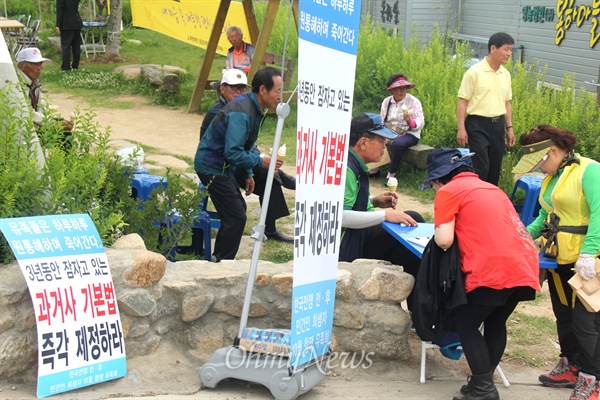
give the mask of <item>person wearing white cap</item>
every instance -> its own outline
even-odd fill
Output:
[[[43,57],[39,49],[34,47],[21,49],[17,55],[16,60],[18,69],[17,73],[21,81],[24,82],[28,90],[26,94],[33,111],[33,119],[36,129],[40,127],[44,119],[44,111],[46,104],[43,98],[42,93],[41,86],[39,78],[43,69],[43,62],[50,60]],[[63,130],[70,131],[73,126],[70,121],[62,120]]]
[[[247,196],[253,193],[255,186],[252,170],[256,167],[267,168],[272,160],[268,157],[262,157],[251,150],[258,138],[261,123],[268,108],[277,106],[281,98],[281,73],[278,69],[267,67],[258,71],[252,80],[252,91],[238,96],[230,102],[215,116],[200,140],[194,160],[195,171],[209,193],[212,201],[221,219],[221,226],[217,234],[213,255],[213,259],[216,263],[223,259],[234,259],[239,248],[246,222],[246,204],[235,178],[235,168],[243,168],[245,172],[245,192]],[[274,160],[278,169],[282,166],[283,160]]]
[[[295,190],[295,177],[289,175],[282,170],[278,170],[273,183],[268,209],[267,218],[265,222],[265,234],[269,239],[289,243],[293,242],[294,239],[284,234],[276,228],[276,220],[283,217],[290,215],[286,200],[282,190],[282,186],[291,190]],[[225,70],[219,88],[220,92],[220,96],[207,112],[204,117],[200,132],[200,139],[208,128],[211,122],[220,110],[224,108],[227,103],[247,91],[248,87],[246,74],[239,70],[235,69]],[[259,201],[262,206],[264,191],[266,186],[267,178],[266,168],[256,167],[253,169],[255,184],[253,193],[259,196]],[[241,168],[236,168],[235,173],[235,177],[240,187],[245,189],[245,171]],[[256,146],[252,146],[252,151],[262,157],[270,158],[270,156],[262,154]]]

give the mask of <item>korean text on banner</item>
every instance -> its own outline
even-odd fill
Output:
[[[126,358],[123,333],[112,279],[104,247],[93,223],[88,214],[77,214],[0,219],[0,227],[18,262],[28,286],[35,313],[38,342],[38,378],[37,397],[44,397],[115,379],[126,375]]]
[[[338,259],[349,136],[352,107],[359,22],[360,1],[343,0],[338,2],[316,0],[299,3],[299,48],[297,143],[296,172],[297,176],[292,313],[291,361],[295,368],[327,353],[330,347],[335,296]]]
[[[134,26],[146,28],[166,35],[179,40],[202,48],[206,48],[212,31],[220,0],[131,0],[132,17]],[[244,40],[249,43],[248,29],[242,3],[231,2],[222,33],[220,37],[216,52],[222,55],[227,55],[227,51],[231,46],[224,32],[231,26],[237,26],[241,28],[244,34]]]

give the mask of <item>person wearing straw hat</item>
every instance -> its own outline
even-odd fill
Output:
[[[507,337],[506,322],[520,301],[535,299],[535,290],[540,291],[538,276],[538,252],[530,234],[526,230],[507,195],[495,185],[482,181],[464,160],[472,154],[463,157],[458,149],[442,148],[429,153],[427,160],[427,175],[420,189],[433,188],[436,192],[434,203],[434,241],[441,249],[448,249],[457,239],[468,304],[455,308],[454,321],[472,375],[467,384],[460,388],[461,395],[453,400],[491,400],[500,399],[493,380],[493,372],[498,365],[505,350]],[[483,334],[480,328],[483,324]]]
[[[351,122],[348,159],[344,199],[344,209],[342,217],[342,232],[339,256],[340,261],[351,262],[358,258],[385,260],[404,267],[404,271],[416,277],[421,260],[383,229],[382,222],[387,221],[413,226],[420,222],[425,222],[422,216],[414,211],[400,211],[395,209],[397,198],[395,193],[387,192],[371,198],[369,190],[369,180],[367,163],[379,161],[382,157],[387,140],[397,138],[396,134],[384,126],[379,115],[370,113],[363,113],[353,118]],[[412,307],[412,293],[407,300],[409,311]],[[374,207],[385,209],[380,211]]]
[[[421,103],[416,97],[407,92],[415,87],[404,74],[398,73],[390,76],[387,83],[387,92],[393,94],[383,100],[381,107],[380,114],[383,121],[386,126],[398,135],[391,143],[388,147],[391,159],[386,180],[395,176],[406,149],[417,144],[420,139],[421,131],[425,124],[424,116]]]
[[[489,54],[481,61],[470,68],[464,74],[458,94],[457,117],[458,126],[457,141],[461,147],[469,147],[471,151],[475,153],[472,162],[474,170],[482,180],[498,185],[502,167],[502,161],[505,151],[505,146],[511,147],[516,143],[512,125],[512,108],[510,103],[512,98],[511,75],[503,66],[509,62],[512,51],[514,40],[509,34],[502,32],[494,33],[489,39],[488,46]]]
[[[539,170],[546,175],[542,182],[539,199],[541,208],[538,216],[527,228],[535,239],[552,230],[556,232],[556,259],[559,266],[555,269],[548,269],[548,283],[552,306],[556,320],[560,351],[560,360],[550,373],[540,376],[539,381],[546,387],[575,387],[570,399],[575,400],[599,399],[600,392],[600,312],[589,312],[577,298],[568,282],[574,274],[579,274],[584,281],[593,278],[597,272],[593,267],[600,253],[600,176],[600,163],[575,153],[576,138],[571,132],[549,125],[537,125],[518,139],[524,154],[512,171],[515,175]],[[542,238],[543,248],[547,241]]]

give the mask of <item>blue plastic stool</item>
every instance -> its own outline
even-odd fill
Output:
[[[203,245],[204,260],[211,261],[211,220],[209,214],[201,210],[194,218],[193,225],[185,227],[180,225],[181,216],[176,213],[171,217],[166,219],[166,224],[167,228],[188,229],[192,229],[192,245],[187,248],[186,247],[184,252],[184,247],[174,243],[170,250],[165,253],[164,255],[168,260],[173,261],[177,252],[184,253],[188,253],[201,254],[201,245]],[[199,242],[199,237],[200,232],[203,236],[202,243]]]
[[[219,229],[221,225],[220,218],[216,211],[209,211],[207,210],[209,194],[207,190],[204,186],[202,182],[200,181],[198,186],[198,190],[201,196],[203,196],[200,206],[200,210],[206,212],[210,216],[211,222],[211,228],[215,229]]]
[[[165,189],[167,186],[167,182],[165,177],[155,175],[143,174],[139,174],[135,173],[130,184],[132,188],[132,197],[140,200],[145,201],[149,200],[151,192],[162,185]]]
[[[531,176],[522,176],[516,181],[511,194],[510,199],[514,206],[516,211],[520,214],[521,222],[526,226],[533,222],[537,217],[541,207],[538,200],[541,190],[541,186],[542,178]],[[523,204],[515,204],[514,200],[517,189],[521,189],[525,192],[525,196]]]

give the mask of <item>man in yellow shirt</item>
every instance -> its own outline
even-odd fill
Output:
[[[470,68],[463,77],[458,94],[459,99],[457,109],[458,130],[457,139],[460,146],[467,147],[475,154],[472,160],[474,171],[483,180],[498,186],[502,163],[502,159],[505,152],[505,145],[511,147],[516,143],[512,125],[512,111],[510,102],[512,98],[511,79],[510,73],[503,67],[511,57],[514,40],[508,33],[499,32],[492,35],[488,42],[488,48],[489,54],[481,61]]]

